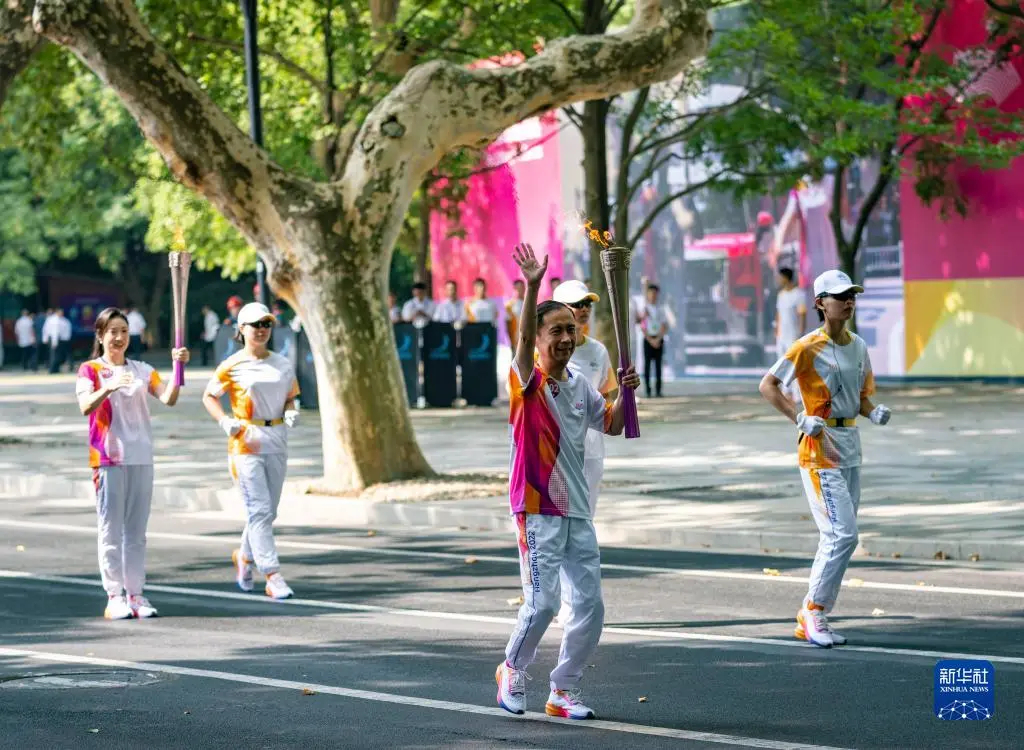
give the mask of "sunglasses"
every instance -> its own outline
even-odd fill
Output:
[[[248,325],[253,328],[258,329],[270,329],[274,327],[274,322],[270,320],[261,320],[253,323],[249,323]]]
[[[830,297],[839,301],[843,302],[855,299],[857,294],[854,290],[850,290],[837,294],[827,294],[822,296],[826,297]]]
[[[588,299],[577,302],[568,304],[570,308],[577,309],[585,309],[592,308],[593,301]]]

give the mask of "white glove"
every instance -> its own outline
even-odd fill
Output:
[[[870,413],[869,418],[872,423],[882,426],[887,424],[891,417],[891,411],[886,405],[878,405]]]
[[[799,430],[810,437],[814,437],[820,434],[824,430],[826,423],[824,419],[818,416],[808,415],[804,412],[799,412],[796,423]]]
[[[221,428],[229,437],[233,437],[243,430],[244,426],[238,419],[225,415],[220,419],[218,423]]]
[[[299,409],[292,409],[284,411],[283,419],[288,428],[292,428],[296,426],[299,416]]]

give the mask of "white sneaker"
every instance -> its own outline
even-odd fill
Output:
[[[795,636],[809,642],[818,647],[831,648],[835,643],[823,610],[819,609],[809,609],[805,608],[800,610],[797,616],[798,627],[794,631]]]
[[[526,696],[525,681],[531,678],[525,670],[518,670],[509,666],[504,660],[497,668],[495,675],[496,682],[498,686],[497,699],[498,704],[505,710],[511,713],[520,715],[525,713],[525,700]]]
[[[132,619],[133,613],[124,595],[110,595],[108,601],[104,614],[104,618],[112,620]]]
[[[128,605],[136,618],[143,619],[158,616],[158,610],[152,606],[146,597],[142,595],[132,595],[128,597]]]
[[[545,708],[546,715],[579,720],[592,719],[596,716],[593,711],[581,701],[582,695],[579,689],[571,690],[551,690]]]
[[[280,600],[292,597],[294,593],[279,573],[274,573],[267,577],[265,591],[266,595],[274,599]]]
[[[830,623],[827,623],[827,629],[832,638],[833,645],[838,646],[847,645],[848,639],[843,635],[834,630]],[[794,633],[797,638],[803,640],[807,640],[805,631],[802,624],[799,624],[799,611],[798,613],[798,624]]]
[[[232,552],[232,561],[235,568],[236,578],[236,582],[241,591],[250,592],[254,590],[253,567],[250,561],[245,559],[242,554],[241,549],[237,549]]]

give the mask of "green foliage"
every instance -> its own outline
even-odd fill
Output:
[[[875,157],[881,161],[880,179],[888,183],[908,168],[916,178],[916,190],[923,200],[936,203],[945,211],[967,211],[950,169],[957,162],[989,168],[1001,167],[1023,152],[1023,141],[1014,138],[986,139],[984,133],[1021,134],[1021,123],[1000,113],[986,100],[963,96],[980,72],[965,63],[950,65],[928,46],[936,16],[949,4],[938,0],[892,3],[873,0],[763,0],[743,6],[744,22],[718,34],[708,61],[708,81],[739,86],[755,94],[716,119],[688,142],[688,154],[711,168],[727,168],[721,184],[741,194],[763,193],[791,185],[803,175],[819,176],[829,169],[844,170],[857,159]],[[1001,43],[992,65],[1003,60],[1021,40],[1022,26],[1000,21],[992,30]],[[836,237],[845,253],[856,253],[860,236]]]
[[[0,218],[1,283],[11,289],[32,290],[35,268],[53,257],[93,252],[105,268],[116,269],[123,258],[126,234],[144,232],[148,250],[167,251],[179,227],[199,269],[218,267],[231,278],[253,270],[256,256],[236,230],[202,200],[178,185],[112,93],[66,51],[50,44],[18,79],[4,107],[0,149],[8,149],[0,169],[0,194],[5,195],[4,216]],[[536,43],[568,32],[564,16],[550,0],[404,0],[391,23],[372,25],[368,3],[333,0],[260,0],[259,22],[264,141],[274,160],[291,171],[316,180],[329,179],[323,145],[354,129],[411,65],[438,58],[464,63],[517,50],[530,54]],[[243,21],[238,3],[201,0],[139,0],[138,5],[146,23],[184,69],[244,131],[249,129],[243,48]],[[452,210],[464,189],[464,178],[477,166],[478,154],[468,149],[448,156],[437,172],[431,204]],[[396,271],[403,275],[406,261],[415,257],[418,206],[413,206],[407,229],[397,250]]]

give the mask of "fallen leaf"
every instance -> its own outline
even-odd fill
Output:
[[[703,548],[711,548],[711,544],[703,543],[702,543],[699,545]]]
[[[874,616],[880,616],[886,613],[885,612],[884,610],[879,608],[874,608],[876,609],[873,609],[871,614]]]
[[[23,545],[17,545],[16,550],[18,552],[24,552],[25,550],[25,546]]]
[[[461,531],[468,530],[468,528],[469,527],[460,525],[456,528]]]
[[[474,564],[478,562],[478,558],[477,558],[473,556],[469,556],[464,559],[465,564]]]
[[[781,574],[779,570],[772,568],[764,568],[763,571],[764,574],[770,576],[780,576]]]
[[[367,534],[368,537],[372,537],[376,536],[377,532],[374,530],[369,530],[368,529]]]
[[[809,515],[800,515],[800,520],[807,521],[811,520],[811,516]]]
[[[641,696],[637,699],[639,703],[646,703],[648,700],[646,696]]]
[[[523,595],[518,597],[506,600],[509,606],[519,606],[523,604],[524,600]]]
[[[974,553],[969,556],[969,560],[973,562],[977,562],[980,561],[980,554],[976,553]]]
[[[860,587],[864,585],[863,579],[855,578],[849,579],[849,585],[852,587]]]
[[[945,560],[950,559],[948,555],[944,551],[940,550],[934,554],[934,559],[939,560]]]
[[[899,559],[902,557],[901,553],[897,552],[893,552],[891,556],[894,559]]]
[[[307,688],[303,688],[302,693],[305,696],[312,696],[318,694],[314,690]]]
[[[915,585],[922,586],[927,586],[927,583],[923,581],[919,581],[915,583],[917,584]]]

